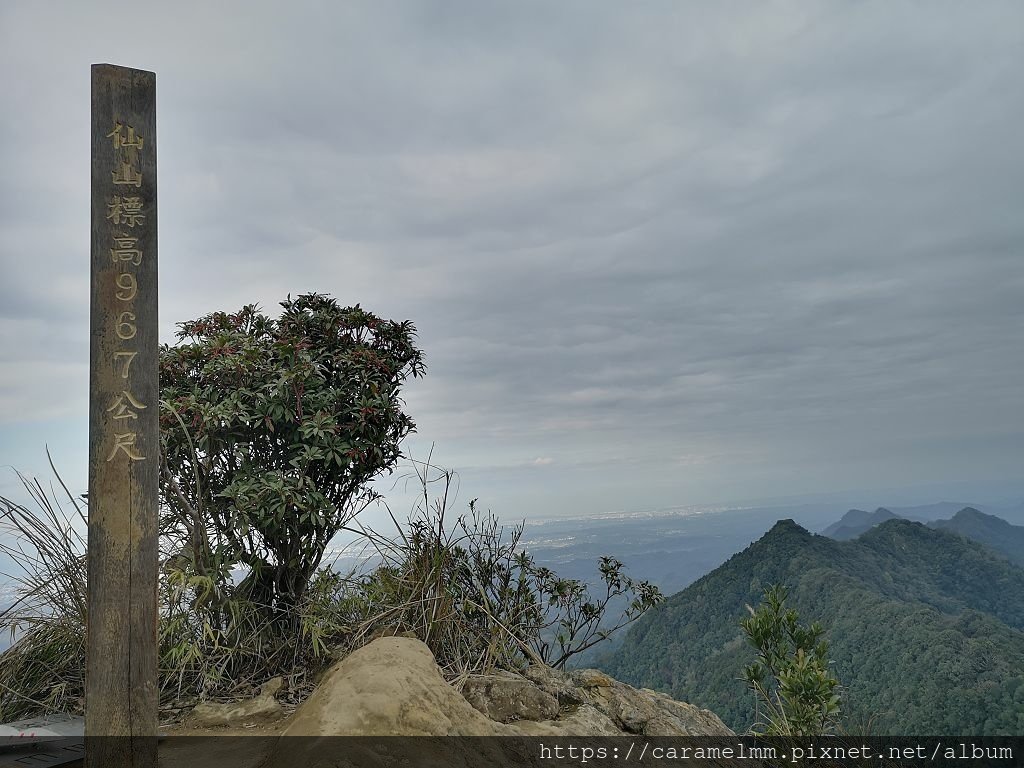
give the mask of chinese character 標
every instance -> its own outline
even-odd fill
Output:
[[[143,202],[140,197],[126,197],[114,196],[112,202],[108,203],[109,212],[107,218],[115,224],[123,224],[130,228],[143,223],[145,216],[142,210]]]

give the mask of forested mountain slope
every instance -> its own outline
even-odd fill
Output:
[[[739,627],[748,605],[757,605],[766,586],[778,582],[790,588],[790,603],[807,623],[816,619],[826,628],[836,673],[845,688],[844,705],[851,728],[874,714],[873,732],[896,734],[1024,734],[1024,571],[973,541],[899,518],[879,525],[853,541],[838,541],[811,534],[788,519],[777,523],[764,537],[640,619],[602,669],[633,685],[650,687],[717,712],[733,729],[746,730],[754,720],[754,698],[738,677],[754,656]]]
[[[973,507],[965,506],[957,511],[950,519],[927,520],[905,514],[897,514],[885,508],[878,508],[872,513],[852,508],[839,520],[822,530],[821,534],[840,541],[853,539],[889,519],[911,519],[926,523],[929,527],[950,531],[977,541],[1005,556],[1018,565],[1024,566],[1024,526],[1014,525],[997,516],[984,513]]]
[[[970,507],[961,510],[949,520],[937,520],[929,524],[932,527],[954,532],[979,542],[1004,555],[1018,565],[1024,566],[1024,526],[1016,526],[996,516],[983,513]]]

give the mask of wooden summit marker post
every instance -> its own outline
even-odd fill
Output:
[[[157,280],[157,206],[155,104],[155,73],[105,64],[92,65],[91,286],[88,547],[88,604],[85,725],[87,768],[155,768],[157,761],[157,565],[159,420]]]

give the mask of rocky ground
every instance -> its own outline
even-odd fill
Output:
[[[320,766],[465,766],[486,764],[553,765],[535,755],[538,737],[729,736],[733,733],[712,713],[649,690],[634,689],[595,670],[558,671],[543,666],[530,667],[522,674],[506,672],[468,678],[458,690],[445,681],[428,648],[417,639],[389,636],[374,641],[335,664],[310,698],[289,716],[276,700],[281,682],[271,680],[254,699],[229,705],[200,705],[182,725],[169,730],[160,750],[160,765],[168,768],[237,766],[241,768],[316,768]],[[397,736],[422,738],[390,739]]]

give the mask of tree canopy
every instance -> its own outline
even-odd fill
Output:
[[[241,588],[247,598],[279,610],[297,604],[333,535],[375,496],[367,483],[382,473],[392,471],[401,455],[400,442],[416,428],[399,395],[404,380],[424,374],[423,353],[416,347],[413,323],[383,320],[358,306],[341,307],[329,296],[313,293],[282,301],[280,318],[265,317],[254,304],[233,313],[217,312],[179,325],[178,345],[162,347],[160,357],[161,394],[162,488],[170,522],[185,543],[180,552],[200,576],[221,576],[239,564],[249,569]]]

